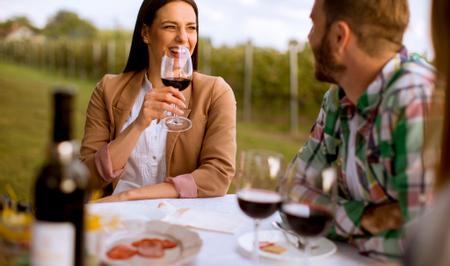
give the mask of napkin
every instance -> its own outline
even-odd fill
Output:
[[[157,207],[167,214],[162,220],[169,223],[174,224],[182,225],[188,227],[196,229],[204,230],[221,233],[230,234],[234,234],[239,227],[242,223],[242,221],[231,215],[212,211],[198,210],[190,208],[177,208],[171,204],[163,200]]]

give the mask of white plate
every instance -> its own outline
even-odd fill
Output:
[[[105,218],[115,217],[120,219],[121,221],[128,220],[159,220],[163,219],[166,215],[166,213],[159,209],[139,202],[134,203],[128,202],[117,202],[115,203],[95,203],[87,204],[87,207],[89,214],[95,214]]]
[[[304,253],[303,251],[298,249],[287,242],[282,232],[278,230],[265,230],[259,232],[258,235],[259,241],[269,241],[274,243],[287,249],[287,252],[280,254],[271,253],[258,250],[260,256],[264,258],[285,261],[302,263],[303,259]],[[309,258],[313,260],[327,257],[335,253],[337,249],[336,245],[331,241],[322,237],[314,240],[313,246],[317,246],[313,249],[312,248]],[[246,252],[250,255],[253,249],[253,245],[254,233],[252,232],[243,235],[239,237],[238,242],[239,246]]]
[[[186,263],[193,259],[201,250],[202,241],[197,233],[189,230],[184,227],[178,225],[174,225],[160,221],[151,221],[142,226],[135,228],[130,224],[127,229],[114,232],[109,237],[105,238],[101,246],[100,253],[100,259],[104,264],[117,266],[120,265],[135,265],[140,266],[149,265],[181,265]],[[170,249],[166,249],[163,258],[152,259],[136,255],[126,260],[117,260],[111,259],[107,256],[107,252],[113,247],[119,244],[130,244],[135,241],[145,238],[154,238],[167,239],[177,242],[177,247]]]

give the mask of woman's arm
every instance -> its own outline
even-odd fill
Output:
[[[93,188],[99,188],[106,185],[110,182],[103,178],[100,172],[96,165],[96,152],[109,143],[112,133],[110,130],[110,120],[104,95],[104,84],[110,77],[109,75],[105,75],[100,82],[98,82],[91,96],[88,106],[86,114],[85,130],[80,151],[80,158],[87,166],[90,172],[89,186]]]
[[[161,198],[178,198],[179,194],[175,188],[171,183],[160,183],[130,190],[117,194],[102,198],[94,202],[102,202],[110,202],[132,200],[152,199]]]
[[[211,98],[211,104],[209,108],[206,124],[206,129],[198,160],[200,166],[191,173],[197,187],[197,197],[203,197],[224,196],[228,190],[235,173],[236,149],[237,151],[236,136],[236,102],[233,91],[229,85],[221,78],[216,78],[214,85],[214,92]]]
[[[116,139],[109,144],[109,151],[111,158],[113,172],[122,169],[123,169],[127,162],[128,158],[135,146],[141,134],[150,124],[155,119],[163,119],[165,110],[176,113],[178,115],[182,115],[183,113],[181,109],[173,107],[172,103],[185,108],[184,97],[180,91],[171,87],[165,87],[161,88],[155,88],[146,94],[139,114],[135,121],[131,123],[129,127],[118,135]]]
[[[134,122],[125,130],[120,133],[115,140],[110,142],[111,130],[109,117],[104,95],[104,83],[107,75],[98,84],[92,96],[88,106],[84,136],[81,149],[81,159],[89,167],[91,174],[91,187],[100,187],[112,181],[119,176],[127,162],[128,158],[135,146],[141,134],[148,126],[153,119],[161,119],[164,115],[164,111],[167,110],[180,114],[183,112],[178,109],[174,109],[170,106],[173,103],[179,106],[185,106],[183,101],[184,97],[179,91],[171,87],[156,88],[146,94],[144,100],[140,113]]]

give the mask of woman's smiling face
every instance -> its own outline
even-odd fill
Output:
[[[161,60],[164,50],[169,49],[176,54],[178,45],[187,47],[192,55],[197,43],[197,18],[193,7],[187,3],[182,1],[175,1],[167,4],[160,8],[157,12],[154,20],[151,26],[143,26],[142,36],[144,40],[149,46],[150,66],[160,66]]]

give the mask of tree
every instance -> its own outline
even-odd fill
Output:
[[[70,11],[64,10],[60,10],[55,16],[51,17],[44,28],[43,33],[47,36],[54,39],[62,37],[75,38],[91,38],[95,37],[97,33],[97,29],[90,22],[79,17],[76,13]]]
[[[27,17],[23,16],[17,16],[9,19],[4,22],[0,22],[0,37],[4,37],[10,32],[16,28],[25,26],[32,30],[32,31],[37,32],[39,31],[30,21]]]

